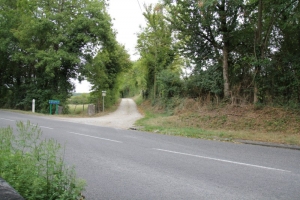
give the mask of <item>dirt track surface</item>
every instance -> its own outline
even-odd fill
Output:
[[[78,123],[96,125],[100,126],[117,128],[124,129],[128,129],[133,126],[136,120],[137,120],[143,117],[138,111],[135,102],[131,99],[127,98],[123,98],[117,110],[116,111],[105,116],[98,117],[84,118],[64,118],[61,120],[68,121]]]

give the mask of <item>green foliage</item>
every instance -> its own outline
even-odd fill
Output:
[[[132,97],[140,93],[141,90],[146,90],[146,77],[145,79],[146,74],[146,70],[144,64],[143,66],[141,60],[137,60],[139,61],[135,61],[130,69],[125,72],[121,74],[120,78],[120,82],[121,88],[120,87],[121,93],[121,97]]]
[[[182,42],[179,43],[179,48],[182,54],[191,60],[197,69],[198,70],[204,70],[215,64],[215,63],[221,65],[223,69],[223,87],[224,97],[228,97],[230,93],[230,85],[231,81],[229,75],[229,71],[231,67],[229,64],[229,55],[236,49],[235,39],[234,41],[238,28],[238,16],[242,15],[243,11],[242,6],[243,0],[206,1],[189,1],[177,0],[172,3],[169,1],[165,1],[166,9],[168,13],[167,18],[171,23],[173,29],[177,31],[176,38]]]
[[[182,93],[183,89],[183,82],[180,78],[178,73],[174,72],[171,70],[162,70],[159,74],[157,79],[158,83],[158,89],[160,92],[162,98],[164,99],[168,99],[173,97],[178,96]]]
[[[76,95],[75,95],[71,97],[68,101],[68,104],[89,104],[90,102],[90,95],[85,93],[82,94]]]
[[[143,96],[142,95],[138,95],[133,98],[135,102],[137,105],[137,106],[141,106],[141,105],[143,102]]]
[[[138,40],[137,49],[141,57],[140,61],[141,66],[145,67],[146,71],[145,77],[147,84],[147,90],[155,100],[157,94],[160,91],[157,91],[157,76],[162,70],[170,68],[176,56],[176,49],[174,44],[173,46],[172,35],[172,30],[168,23],[164,18],[162,9],[159,5],[155,6],[149,5],[151,6],[145,7],[146,11],[144,14],[144,16],[147,22],[147,26],[141,29],[141,31],[138,35]]]
[[[0,29],[0,74],[1,78],[0,83],[0,107],[14,108],[28,110],[31,108],[31,103],[32,99],[36,99],[36,111],[46,113],[49,109],[49,104],[47,103],[49,99],[58,99],[66,111],[66,102],[70,97],[74,86],[70,79],[82,79],[86,71],[86,65],[98,51],[109,51],[115,46],[115,35],[112,30],[111,20],[106,11],[106,2],[103,0],[83,0],[73,1],[69,0],[61,1],[35,0],[27,1],[28,0],[11,1],[1,0],[0,14],[1,18]],[[114,73],[119,70],[120,65],[114,66],[115,62],[113,56],[110,56],[111,64],[108,68],[108,74]],[[117,78],[111,75],[109,79],[114,80]]]
[[[84,188],[85,184],[83,180],[77,180],[74,168],[67,167],[64,162],[61,145],[52,139],[41,140],[41,130],[36,126],[32,126],[29,121],[25,124],[21,122],[17,122],[17,128],[18,134],[14,134],[12,128],[0,128],[0,176],[4,179],[26,199],[30,200],[47,199],[77,199],[80,197],[80,193]]]
[[[90,94],[90,99],[97,107],[99,111],[102,106],[102,91],[106,91],[105,103],[105,107],[109,107],[115,104],[120,96],[120,76],[130,68],[132,64],[129,58],[130,58],[124,47],[116,42],[115,38],[112,38],[108,46],[104,46],[102,50],[97,54],[95,58],[91,59],[86,67],[85,71],[85,75],[87,79],[92,85],[92,91]]]
[[[93,102],[91,97],[89,93],[74,93],[72,97],[68,99],[66,109],[67,107],[67,111],[63,112],[66,114],[73,114],[77,115],[79,114],[83,114],[87,112],[88,104],[92,103]]]
[[[195,98],[200,96],[204,96],[209,93],[219,96],[222,96],[222,85],[223,83],[222,74],[221,70],[219,66],[215,65],[216,66],[212,66],[206,70],[201,70],[197,71],[195,70],[193,74],[186,80],[186,85],[187,90],[186,92],[189,97],[193,97]]]
[[[222,98],[229,99],[238,99],[242,102],[246,102],[276,105],[289,105],[296,107],[300,105],[299,64],[299,32],[300,0],[277,1],[265,0],[267,1],[257,0],[246,1],[238,0],[221,0],[191,1],[177,0],[173,1],[163,0],[164,13],[164,19],[170,23],[170,27],[173,31],[172,40],[175,41],[181,57],[188,60],[192,75],[186,77],[186,94],[191,97],[204,96],[212,93]],[[147,40],[140,37],[141,44]],[[188,66],[182,64],[182,68]]]
[[[74,115],[80,115],[85,116],[87,115],[88,105],[84,105],[83,103],[83,105],[73,104],[69,104],[68,106],[69,110],[67,114]]]

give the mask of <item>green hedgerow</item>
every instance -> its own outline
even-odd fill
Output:
[[[61,145],[52,139],[41,140],[41,130],[36,126],[32,126],[28,120],[27,125],[22,122],[17,122],[17,133],[13,135],[13,129],[9,127],[0,129],[0,176],[4,179],[22,196],[27,200],[44,199],[54,200],[55,199],[79,199],[82,190],[84,190],[85,182],[76,178],[74,167],[67,167],[64,162]]]

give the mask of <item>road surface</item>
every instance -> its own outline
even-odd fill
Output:
[[[45,137],[53,138],[66,146],[65,160],[68,164],[75,165],[78,176],[86,180],[88,185],[84,194],[88,200],[111,199],[190,199],[231,200],[268,199],[300,200],[300,151],[294,150],[212,141],[171,136],[99,126],[63,121],[52,118],[14,113],[0,110],[0,127],[13,126],[16,121],[29,121],[40,126]]]

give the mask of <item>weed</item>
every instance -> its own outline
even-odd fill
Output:
[[[227,120],[227,116],[225,115],[224,115],[220,117],[220,122],[221,124],[225,124]]]
[[[78,105],[74,104],[70,104],[68,105],[69,109],[69,114],[74,115],[83,115],[87,113],[88,105],[88,104],[83,105],[85,104]]]
[[[138,106],[142,104],[143,100],[143,99],[142,95],[138,95],[133,98],[133,99],[136,103]]]
[[[265,106],[265,105],[259,102],[254,104],[254,109],[257,110],[262,110]]]
[[[41,139],[41,130],[36,126],[32,126],[29,121],[25,124],[21,122],[16,122],[18,134],[13,134],[13,130],[9,127],[0,129],[0,176],[6,180],[13,187],[26,199],[30,200],[41,199],[78,199],[80,192],[84,189],[85,183],[81,180],[77,180],[74,168],[65,167],[61,145],[52,139],[44,140]]]
[[[298,145],[299,143],[298,138],[294,136],[288,136],[285,140],[285,142],[291,145]]]

